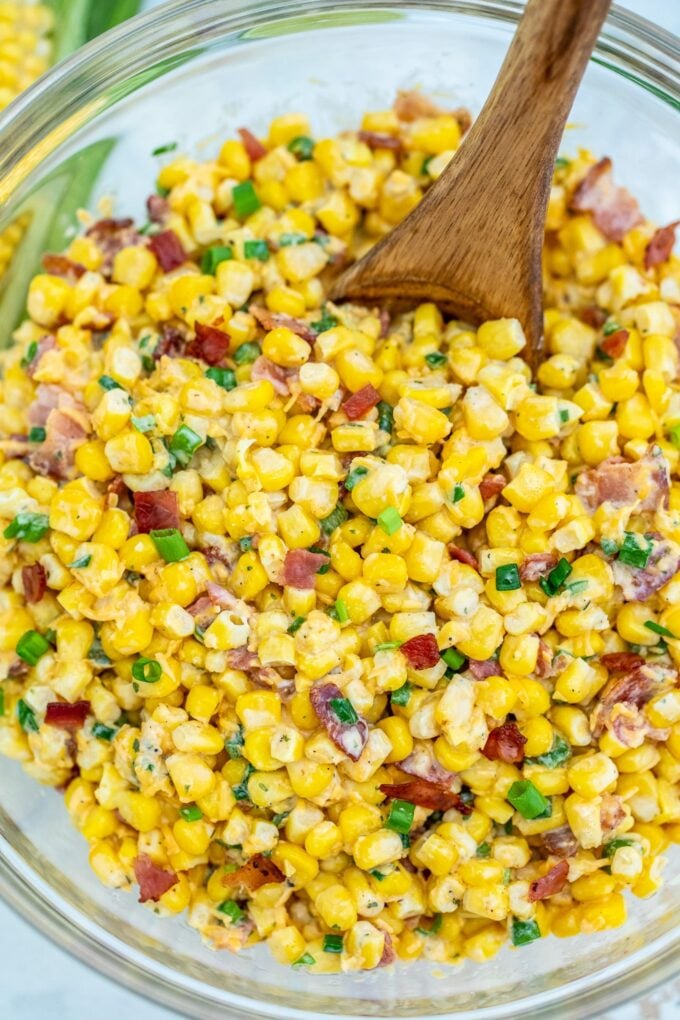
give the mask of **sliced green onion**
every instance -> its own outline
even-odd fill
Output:
[[[527,764],[538,765],[549,768],[555,768],[565,763],[571,756],[571,746],[558,734],[554,734],[553,743],[551,749],[543,754],[524,759]]]
[[[393,407],[385,401],[381,401],[377,404],[378,420],[379,430],[391,433],[393,431],[394,421]]]
[[[491,847],[488,842],[484,842],[479,844],[476,851],[476,856],[480,858],[488,858],[491,853]]]
[[[38,732],[39,726],[34,712],[24,700],[20,699],[17,703],[16,708],[17,718],[20,726],[26,733],[31,732]]]
[[[342,599],[337,599],[335,603],[335,609],[338,622],[343,623],[349,622],[350,619],[346,604]]]
[[[333,511],[327,517],[323,518],[319,521],[320,526],[325,535],[329,535],[337,528],[347,520],[349,516],[348,512],[342,504],[338,503]]]
[[[316,962],[315,958],[309,953],[305,952],[297,960],[293,962],[292,967],[307,966],[315,964]]]
[[[342,723],[348,725],[355,725],[358,721],[358,716],[351,702],[346,698],[334,698],[329,700],[329,706],[338,720]]]
[[[240,218],[245,218],[258,211],[261,207],[261,202],[255,191],[252,181],[246,181],[235,185],[232,189],[232,195],[235,213]]]
[[[460,501],[464,498],[465,494],[465,490],[463,485],[459,483],[456,483],[453,490],[451,495],[451,499],[454,504]]]
[[[384,533],[390,536],[398,531],[402,527],[403,521],[398,511],[393,507],[388,507],[380,513],[377,518],[377,522]]]
[[[293,232],[283,234],[278,237],[277,242],[280,247],[294,246],[305,243],[309,240],[305,234]]]
[[[514,946],[523,946],[541,938],[541,933],[537,922],[533,919],[523,920],[513,917],[511,928],[511,939]]]
[[[613,556],[617,554],[619,550],[619,548],[616,542],[612,540],[607,538],[602,538],[600,544],[602,549],[606,556]]]
[[[311,323],[311,327],[315,332],[320,333],[327,331],[338,325],[338,319],[329,313],[325,307],[323,310],[321,319]]]
[[[429,175],[429,168],[431,163],[434,158],[434,155],[430,155],[425,158],[421,166],[421,171],[420,171],[422,175]]]
[[[176,529],[161,529],[159,530],[152,530],[150,534],[158,552],[166,562],[176,562],[184,559],[190,555],[190,551],[181,533]]]
[[[266,240],[246,240],[244,243],[244,257],[247,259],[255,259],[264,262],[268,261],[270,254],[269,246]]]
[[[368,469],[365,467],[359,466],[351,470],[345,480],[344,485],[347,492],[352,491],[359,480],[361,478],[368,474]]]
[[[397,649],[401,646],[402,642],[398,641],[389,641],[383,642],[375,646],[375,652],[381,651]]]
[[[201,260],[201,270],[203,274],[214,275],[219,265],[223,262],[233,259],[233,249],[228,246],[214,246],[207,249],[203,254]]]
[[[91,731],[93,736],[98,739],[106,741],[111,741],[116,733],[115,728],[107,726],[99,722],[95,722]]]
[[[315,146],[314,140],[307,136],[297,136],[287,143],[287,149],[294,155],[298,161],[308,161],[312,159]]]
[[[607,337],[618,331],[622,328],[620,324],[614,321],[606,323],[605,324],[602,329],[602,333],[604,337]]]
[[[145,416],[137,417],[133,416],[131,419],[131,423],[136,430],[141,433],[146,433],[152,431],[156,426],[156,420],[154,416],[150,414]]]
[[[392,705],[405,706],[409,700],[413,689],[413,685],[407,681],[403,686],[391,692],[390,699]]]
[[[543,591],[550,597],[555,596],[573,570],[570,564],[564,557],[559,560],[557,565],[545,578],[541,578],[539,583]]]
[[[466,657],[455,648],[448,648],[440,653],[440,656],[450,669],[454,670],[459,670],[466,660]]]
[[[237,383],[236,375],[232,369],[215,367],[212,367],[206,370],[205,375],[219,386],[229,391],[237,387]]]
[[[9,539],[13,538],[30,543],[37,543],[49,529],[49,517],[45,514],[19,512],[3,532],[4,537]]]
[[[21,636],[16,646],[16,654],[25,662],[31,666],[35,666],[39,660],[50,648],[50,644],[43,635],[34,630],[29,630]]]
[[[570,417],[568,409],[563,408],[559,410],[559,417],[561,423],[567,423]]]
[[[424,928],[420,926],[416,927],[415,931],[424,936],[433,936],[438,934],[442,927],[443,921],[443,914],[438,913],[433,916],[432,923],[429,928]]]
[[[91,563],[92,557],[91,555],[85,555],[78,558],[69,564],[68,565],[70,569],[86,568]]]
[[[518,566],[515,562],[510,564],[497,566],[495,573],[496,591],[511,591],[521,589],[521,580]]]
[[[342,953],[343,949],[343,936],[341,935],[325,934],[323,938],[323,951],[329,953]]]
[[[180,806],[179,812],[180,816],[185,820],[190,822],[197,821],[203,818],[203,811],[195,804]]]
[[[378,881],[383,881],[387,876],[376,868],[369,871],[369,874]]]
[[[327,550],[315,545],[309,547],[310,552],[322,555],[328,559],[328,562],[324,564],[317,569],[316,574],[320,575],[324,575],[330,571],[330,555]]]
[[[224,914],[230,918],[233,924],[236,924],[246,916],[245,912],[242,910],[234,900],[230,899],[222,902],[217,908],[220,913]]]
[[[587,589],[589,585],[589,581],[585,579],[571,582],[565,582],[564,589],[569,591],[573,594],[577,594]]]
[[[42,443],[46,438],[46,429],[42,427],[36,426],[30,429],[28,437],[30,443]]]
[[[551,802],[543,796],[534,784],[529,780],[519,780],[512,784],[507,795],[507,800],[524,818],[531,820],[545,814],[551,808]]]
[[[619,551],[619,561],[623,563],[634,567],[643,568],[647,566],[647,563],[652,550],[652,542],[637,534],[629,532],[625,532],[624,541]],[[646,546],[639,544],[646,541]]]
[[[406,801],[396,799],[391,802],[389,812],[385,822],[385,827],[390,829],[400,834],[408,834],[412,826],[415,809],[415,805]]]
[[[27,348],[26,353],[21,359],[20,364],[22,368],[27,369],[36,357],[38,350],[38,345],[37,341],[31,341]]]
[[[253,341],[249,341],[244,343],[237,347],[233,355],[234,362],[238,365],[248,364],[252,363],[260,356],[261,352],[260,345]]]
[[[611,858],[619,848],[638,845],[635,840],[624,837],[617,837],[603,845],[602,852],[604,857]]]
[[[425,360],[430,367],[435,368],[441,367],[447,363],[447,356],[440,352],[433,352],[425,355]]]
[[[644,626],[651,631],[663,637],[668,637],[675,640],[675,635],[667,628],[651,620],[649,621],[645,621]]]
[[[247,762],[241,782],[236,786],[232,787],[232,791],[236,800],[238,801],[250,799],[248,788],[248,782],[250,777],[255,770],[251,764]]]
[[[102,375],[98,381],[100,387],[105,390],[108,391],[115,389],[125,389],[114,379],[108,375]]]
[[[196,451],[203,443],[203,438],[187,425],[182,425],[174,434],[171,439],[169,445],[169,451],[174,456],[176,461],[183,467],[187,465]]]
[[[171,152],[176,150],[178,146],[178,142],[170,142],[159,146],[152,150],[151,156],[157,156]]]
[[[140,657],[132,666],[131,672],[134,679],[140,682],[151,683],[155,683],[160,680],[162,673],[162,667],[158,661],[144,657]]]
[[[239,725],[237,731],[225,741],[225,749],[232,760],[241,757],[241,751],[244,745],[244,739],[242,726]]]
[[[296,616],[290,625],[287,629],[287,633],[292,635],[296,633],[304,623],[306,618],[302,616]]]
[[[555,169],[566,169],[569,165],[569,160],[563,157],[558,157],[555,161]]]

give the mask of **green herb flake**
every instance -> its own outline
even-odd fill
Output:
[[[325,934],[323,938],[323,951],[329,953],[336,953],[334,954],[342,953],[343,949],[343,935]]]
[[[294,967],[305,966],[309,966],[315,964],[316,962],[315,958],[309,953],[305,952],[291,965]]]
[[[523,920],[513,917],[511,927],[511,941],[514,946],[523,946],[541,938],[540,930],[537,922],[533,919]]]
[[[454,504],[462,500],[465,496],[465,490],[463,485],[459,483],[456,483],[452,491],[451,495],[451,499]]]
[[[315,146],[314,140],[308,136],[297,136],[287,143],[287,148],[295,157],[299,162],[312,160]]]
[[[383,642],[376,645],[374,650],[375,652],[391,650],[397,649],[401,646],[402,642],[398,641],[386,641],[388,642]]]
[[[225,749],[232,760],[241,757],[241,753],[244,743],[243,728],[239,725],[237,731],[225,741]]]
[[[270,252],[268,244],[266,240],[246,240],[244,243],[244,257],[247,259],[255,259],[261,262],[267,262],[270,256]]]
[[[605,555],[610,556],[614,556],[619,552],[619,548],[616,542],[612,540],[607,538],[602,538],[600,544],[600,545]]]
[[[638,534],[630,532],[625,532],[624,541],[620,549],[618,558],[620,562],[638,568],[646,568],[653,545],[651,541]]]
[[[669,629],[653,621],[649,620],[644,622],[644,626],[651,631],[663,637],[667,637],[673,639],[676,637]]]
[[[624,847],[636,846],[640,846],[635,840],[624,837],[617,837],[604,844],[602,848],[602,855],[607,858],[612,858],[617,850]]]
[[[496,591],[508,591],[519,590],[521,587],[521,582],[519,568],[516,562],[504,565],[498,566],[495,572]]]
[[[95,722],[92,727],[91,731],[93,736],[98,739],[109,742],[112,740],[116,733],[115,728],[107,726],[99,722]]]
[[[24,541],[30,543],[36,543],[44,536],[49,529],[49,517],[45,514],[25,512],[19,512],[3,532],[3,536],[8,539],[15,538],[19,541]]]
[[[379,429],[385,432],[392,433],[394,426],[394,414],[392,405],[391,405],[385,401],[381,401],[377,404],[378,420]]]
[[[131,416],[131,422],[135,430],[141,433],[147,433],[153,430],[156,426],[156,420],[154,416],[151,414],[139,417]]]
[[[46,437],[46,428],[35,426],[29,430],[28,438],[30,443],[41,443],[45,441]]]
[[[359,718],[351,702],[346,698],[334,698],[329,700],[329,707],[340,723],[350,726],[357,724]]]
[[[572,571],[570,563],[564,557],[559,560],[557,565],[546,577],[540,578],[539,582],[542,589],[548,597],[552,597],[557,594]]]
[[[327,310],[324,306],[321,319],[311,323],[311,328],[318,333],[323,333],[333,328],[338,325],[338,319],[327,311]]]
[[[37,341],[31,341],[28,346],[25,354],[21,359],[20,364],[22,368],[27,369],[31,364],[35,358],[38,352],[38,345]]]
[[[131,671],[133,678],[139,682],[149,683],[153,684],[159,681],[162,675],[162,668],[159,662],[153,659],[141,657],[132,664]]]
[[[402,707],[408,704],[414,686],[408,681],[403,684],[403,686],[391,692],[390,699],[392,705],[397,705]]]
[[[237,347],[233,355],[234,362],[238,365],[251,364],[256,361],[261,354],[260,345],[253,341],[248,341]]]
[[[446,649],[439,654],[449,668],[455,671],[460,670],[466,661],[466,657],[456,649],[451,647]]]
[[[543,754],[524,759],[526,764],[542,766],[548,768],[556,768],[564,764],[570,758],[572,753],[570,745],[559,734],[555,734],[553,738],[553,743],[551,749]]]
[[[179,144],[175,141],[166,143],[159,146],[152,150],[151,155],[155,157],[175,151]]]
[[[232,898],[222,902],[217,908],[218,912],[228,916],[233,924],[237,924],[247,915]]]
[[[27,733],[39,731],[39,726],[34,712],[30,707],[23,699],[19,699],[16,706],[17,719],[22,730]]]
[[[192,822],[200,820],[203,818],[203,811],[195,804],[180,806],[179,813],[181,818],[187,821]]]
[[[73,561],[68,565],[70,569],[82,569],[87,567],[91,564],[92,556],[90,555],[85,555],[80,557]]]
[[[16,646],[16,653],[20,659],[31,666],[36,666],[39,660],[50,648],[49,643],[44,636],[34,630],[29,630],[21,636]]]
[[[287,232],[289,233],[284,233],[277,238],[278,247],[296,246],[307,242],[308,238],[305,234],[293,232]]]
[[[287,633],[292,635],[296,633],[305,622],[306,618],[302,616],[296,616],[290,625],[287,629]]]
[[[431,925],[427,928],[420,926],[416,927],[415,931],[424,936],[428,937],[436,935],[440,932],[443,921],[443,915],[439,913],[434,915]]]
[[[124,388],[114,379],[108,375],[102,375],[98,380],[99,386],[106,391],[117,389],[123,390]]]
[[[607,337],[621,330],[622,328],[620,324],[615,321],[611,321],[604,324],[602,331],[603,336]]]
[[[438,368],[444,366],[447,362],[447,356],[440,352],[433,352],[425,355],[425,360],[428,365],[433,368]]]

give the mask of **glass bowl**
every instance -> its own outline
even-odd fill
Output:
[[[496,74],[523,6],[509,0],[377,0],[369,5],[346,0],[190,0],[166,5],[111,32],[58,67],[20,98],[0,121],[0,230],[19,219],[25,234],[0,293],[0,340],[6,341],[23,312],[26,283],[42,250],[58,250],[74,227],[76,209],[113,194],[118,215],[141,215],[159,165],[151,150],[169,142],[199,154],[214,152],[221,139],[243,123],[260,132],[272,116],[291,110],[307,110],[317,133],[356,126],[363,110],[387,107],[398,88],[420,87],[437,99],[478,112]],[[88,867],[86,842],[72,827],[58,793],[36,786],[12,761],[0,761],[0,891],[12,905],[57,942],[109,976],[188,1015],[209,1018],[415,1017],[452,1016],[488,1020],[515,1017],[585,1018],[680,972],[680,860],[672,855],[662,893],[648,900],[630,900],[630,920],[619,930],[561,941],[551,937],[521,950],[504,949],[491,963],[444,967],[424,962],[361,974],[317,977],[275,964],[264,946],[238,956],[210,951],[181,919],[159,919],[128,894],[103,888]],[[562,148],[568,154],[582,145],[614,159],[618,180],[636,193],[647,213],[661,224],[679,216],[673,185],[680,169],[680,53],[677,39],[616,7],[611,14],[578,96]]]

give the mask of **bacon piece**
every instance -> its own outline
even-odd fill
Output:
[[[105,256],[101,269],[104,275],[110,275],[115,255],[124,248],[139,243],[142,239],[134,227],[133,220],[128,218],[119,219],[105,218],[94,223],[86,232],[87,236],[92,238]]]
[[[315,578],[319,568],[329,563],[329,558],[325,555],[302,549],[296,549],[287,551],[284,563],[283,576],[283,584],[299,589],[311,589],[315,587]]]
[[[380,967],[385,967],[390,965],[396,961],[396,953],[394,949],[390,934],[390,933],[384,930],[384,945],[383,952],[377,966]]]
[[[588,511],[593,512],[604,502],[610,502],[615,510],[634,506],[638,512],[659,510],[668,506],[670,482],[667,464],[661,453],[647,452],[639,461],[629,462],[619,457],[608,458],[596,467],[582,473],[576,482],[575,491]]]
[[[251,672],[260,668],[261,663],[257,654],[248,650],[246,646],[227,651],[227,659],[229,667],[247,672]]]
[[[615,706],[624,704],[639,710],[648,702],[671,674],[662,667],[652,666],[645,664],[621,675],[611,677],[598,696],[598,704],[591,716],[590,725],[591,731],[597,739],[606,728],[612,729],[616,715]]]
[[[45,723],[58,728],[73,731],[82,728],[91,709],[90,702],[86,700],[81,700],[73,703],[63,702],[51,702],[46,705]]]
[[[434,754],[432,744],[422,741],[416,741],[413,752],[404,759],[396,763],[397,767],[403,772],[457,793],[460,788],[460,781],[457,774],[446,769],[439,763]]]
[[[468,660],[468,669],[472,675],[477,680],[485,679],[491,676],[502,676],[502,671],[497,660],[491,658],[486,660],[476,660],[472,659]]]
[[[162,270],[167,273],[183,265],[187,260],[187,256],[179,238],[173,230],[165,230],[151,237],[149,244],[150,249],[156,257]]]
[[[186,607],[187,612],[196,620],[196,626],[205,630],[212,623],[216,616],[215,607],[213,603],[207,595],[203,595],[198,597],[195,601]]]
[[[635,670],[641,666],[645,665],[645,659],[641,656],[631,652],[617,652],[613,653],[606,653],[600,657],[600,662],[609,672],[627,672]]]
[[[22,568],[22,583],[24,595],[26,602],[30,604],[34,604],[40,602],[45,593],[47,576],[44,568],[40,563],[36,563]]]
[[[569,869],[569,863],[565,860],[561,860],[548,871],[546,875],[530,883],[528,898],[529,902],[535,902],[549,897],[562,890],[567,880]]]
[[[211,545],[204,548],[202,551],[210,566],[220,563],[230,571],[234,568],[239,557],[237,547],[231,546],[224,548],[217,545]],[[253,548],[257,548],[257,536],[253,536]]]
[[[505,476],[498,474],[488,473],[482,480],[479,486],[481,496],[484,501],[491,499],[500,494],[500,493],[507,483]]]
[[[208,596],[214,604],[218,606],[221,610],[227,610],[238,614],[245,620],[252,616],[252,609],[242,600],[237,597],[227,589],[220,585],[209,580],[206,585],[206,589]]]
[[[153,357],[157,362],[162,356],[175,357],[183,356],[187,343],[187,339],[181,331],[172,326],[163,325],[161,337],[153,351]]]
[[[500,760],[506,763],[521,763],[524,759],[524,746],[528,740],[520,731],[516,722],[509,722],[491,730],[482,751],[483,755],[490,760]]]
[[[440,654],[436,639],[433,634],[422,634],[409,639],[401,645],[400,650],[406,657],[410,666],[416,670],[423,670],[434,666],[440,661]]]
[[[399,120],[407,122],[412,122],[421,118],[435,117],[445,113],[443,109],[418,90],[399,90],[393,108]]]
[[[562,858],[573,856],[578,852],[579,844],[568,823],[557,828],[541,833],[539,838],[549,853]]]
[[[535,671],[536,676],[541,679],[545,679],[550,678],[559,674],[566,668],[571,658],[567,653],[562,652],[555,654],[551,646],[541,638],[539,641],[539,646]]]
[[[676,237],[675,233],[680,221],[676,221],[668,225],[657,229],[645,249],[644,258],[644,268],[648,270],[668,260],[672,252],[675,242]]]
[[[145,902],[149,900],[157,901],[160,897],[178,882],[178,878],[174,871],[168,871],[158,865],[146,854],[140,854],[134,859],[134,874],[140,889],[139,902]]]
[[[380,338],[385,338],[388,336],[391,324],[391,315],[388,309],[382,308],[379,314],[379,320],[381,328],[380,333]]]
[[[153,530],[178,529],[180,520],[177,494],[169,490],[151,490],[134,492],[134,509],[138,532],[143,533],[148,533]]]
[[[380,402],[381,398],[380,394],[371,384],[367,384],[359,390],[346,399],[341,406],[343,411],[350,420],[356,420],[361,418]]]
[[[286,369],[273,362],[265,356],[261,355],[255,361],[252,366],[251,373],[251,381],[267,380],[271,382],[274,388],[275,392],[282,396],[288,396],[290,392],[288,380],[289,374]]]
[[[600,344],[600,348],[605,354],[614,359],[620,357],[624,352],[630,334],[628,330],[624,329],[619,329],[602,340]]]
[[[552,553],[534,553],[525,557],[519,567],[519,571],[522,582],[529,583],[537,581],[551,571],[557,564],[557,557]]]
[[[644,601],[671,579],[680,567],[680,547],[675,543],[663,540],[654,542],[646,567],[642,568],[633,567],[617,560],[613,565],[614,582],[620,587],[626,601]]]
[[[333,742],[355,762],[359,759],[368,739],[368,726],[365,720],[359,716],[356,723],[346,723],[341,721],[332,709],[331,702],[338,699],[345,700],[342,691],[333,683],[317,683],[311,689],[310,698],[315,712]]]
[[[249,157],[252,162],[256,162],[266,155],[268,150],[248,128],[240,127],[238,133]]]
[[[599,330],[605,322],[607,318],[606,312],[594,304],[583,309],[580,313],[581,320],[588,325],[597,330]]]
[[[50,411],[45,424],[46,438],[28,457],[29,464],[36,473],[45,476],[49,475],[62,479],[68,479],[73,472],[75,451],[87,438],[87,430],[84,425],[84,409],[81,404],[73,408],[68,407],[64,410],[57,408]]]
[[[149,218],[152,223],[163,223],[170,211],[170,206],[166,198],[156,194],[151,194],[147,199],[146,205]]]
[[[471,814],[473,809],[471,805],[466,804],[458,793],[424,779],[414,779],[404,783],[392,784],[379,784],[379,790],[389,798],[399,799],[431,810],[446,811],[454,808],[463,814]]]
[[[217,365],[227,354],[230,344],[230,338],[229,334],[217,328],[196,322],[194,328],[197,337],[186,347],[186,355],[201,359],[211,366]]]
[[[475,556],[470,552],[457,546],[453,543],[449,543],[447,548],[452,559],[472,567],[478,571],[479,569],[479,565]]]
[[[614,184],[612,176],[612,162],[610,158],[605,157],[589,169],[572,194],[569,206],[571,210],[580,212],[587,211],[592,213],[593,221],[609,241],[621,241],[627,232],[642,220],[637,201],[625,188]]]
[[[42,256],[42,266],[47,274],[59,277],[72,283],[76,281],[85,274],[87,268],[61,254],[52,254],[48,253]]]
[[[373,150],[389,150],[399,152],[403,149],[403,142],[399,137],[372,131],[360,130],[358,133],[358,139]]]
[[[302,320],[289,316],[283,313],[276,313],[257,305],[251,305],[249,310],[263,328],[268,331],[278,327],[283,327],[287,328],[311,344],[315,341],[318,334],[312,329],[310,325]]]
[[[8,677],[12,678],[21,679],[28,675],[29,667],[23,660],[17,659],[8,666]]]
[[[610,839],[623,822],[628,816],[623,804],[623,800],[621,796],[614,794],[608,794],[606,793],[602,795],[602,802],[600,812],[600,820],[603,836],[603,843]]]
[[[42,338],[38,343],[36,353],[28,365],[25,370],[27,375],[32,379],[44,354],[53,349],[57,346],[56,338],[51,334]]]
[[[52,410],[56,409],[63,410],[72,409],[85,410],[62,386],[40,383],[37,388],[35,400],[28,407],[28,419],[29,425],[34,426],[44,427]]]
[[[242,887],[250,892],[254,892],[262,886],[269,883],[280,883],[285,882],[285,876],[273,861],[260,853],[255,853],[247,862],[236,870],[223,876],[222,883],[229,888]]]

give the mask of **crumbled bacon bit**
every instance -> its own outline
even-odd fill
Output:
[[[476,660],[472,659],[468,660],[468,669],[476,680],[480,680],[485,679],[491,676],[502,676],[502,671],[497,660],[492,658],[485,660]]]
[[[287,551],[284,563],[283,576],[283,584],[299,589],[314,589],[317,571],[323,566],[329,563],[328,557],[320,553],[314,553],[304,549],[296,549]]]
[[[480,483],[479,488],[483,500],[486,501],[498,495],[507,484],[507,480],[504,475],[490,473],[485,476]]]
[[[42,256],[42,265],[46,273],[50,275],[56,276],[73,283],[86,273],[86,268],[78,263],[61,254],[51,254],[49,253]]]
[[[359,759],[368,739],[368,726],[365,720],[361,717],[354,723],[346,723],[341,721],[333,710],[330,703],[335,700],[345,700],[342,691],[333,683],[317,683],[311,688],[310,697],[315,712],[334,744],[354,761]]]
[[[623,805],[623,800],[620,795],[606,793],[602,795],[602,802],[600,810],[600,820],[603,836],[603,843],[610,839],[628,816],[627,812]]]
[[[305,321],[287,315],[283,313],[276,313],[256,305],[251,305],[249,311],[263,328],[268,331],[281,327],[287,328],[311,344],[316,340],[317,334]]]
[[[138,902],[145,902],[149,900],[157,901],[164,893],[177,884],[178,878],[174,871],[165,870],[158,865],[146,854],[139,854],[135,859],[133,867],[140,893]]]
[[[639,503],[638,512],[658,510],[667,507],[670,488],[669,471],[663,455],[651,451],[636,461],[630,463],[619,457],[608,458],[596,467],[582,473],[576,482],[575,491],[588,511],[593,511],[604,502],[610,502],[615,510]]]
[[[641,656],[631,652],[617,652],[603,654],[600,658],[600,662],[609,672],[626,672],[634,670],[645,664],[645,659]]]
[[[204,555],[210,566],[220,563],[230,571],[234,568],[239,557],[237,547],[231,546],[225,548],[215,545],[210,545],[202,549]],[[253,536],[253,548],[257,548],[257,536]]]
[[[421,634],[413,637],[402,643],[400,650],[407,659],[410,666],[416,670],[428,669],[436,665],[440,660],[440,654],[436,638],[433,634]]]
[[[282,396],[287,396],[290,394],[289,383],[289,372],[283,367],[278,365],[263,355],[261,355],[255,361],[252,366],[251,373],[251,381],[267,380],[271,382],[274,388],[275,392]]]
[[[162,329],[162,334],[153,351],[153,359],[157,361],[163,356],[174,357],[178,357],[184,354],[187,343],[187,339],[183,333],[177,328],[172,326],[164,325]]]
[[[268,150],[248,128],[242,127],[237,130],[248,156],[252,162],[256,162],[266,155]]]
[[[642,221],[637,201],[625,188],[615,185],[612,178],[612,162],[610,158],[605,157],[589,169],[573,193],[569,205],[571,211],[590,211],[595,224],[609,241],[621,241],[627,232]]]
[[[139,533],[148,533],[153,530],[178,529],[180,520],[178,498],[175,492],[168,490],[152,490],[134,492],[134,509],[137,526]]]
[[[343,411],[350,420],[356,420],[361,418],[380,402],[381,398],[379,393],[371,384],[367,384],[359,390],[346,399],[341,406]]]
[[[659,265],[668,260],[672,252],[675,242],[677,225],[680,225],[680,221],[676,221],[668,225],[657,229],[646,247],[644,255],[644,268],[648,270]]]
[[[389,310],[385,308],[381,308],[379,314],[379,320],[381,329],[380,332],[380,337],[385,338],[388,336],[391,324],[391,316]]]
[[[607,318],[607,313],[602,309],[595,305],[591,305],[583,309],[580,313],[581,320],[592,328],[598,330],[603,326]]]
[[[399,90],[393,108],[399,120],[406,122],[412,122],[421,118],[435,117],[440,115],[445,111],[426,96],[417,90]]]
[[[247,862],[235,871],[223,875],[222,883],[229,888],[242,887],[252,893],[265,884],[274,883],[281,883],[285,881],[285,876],[273,861],[260,853],[255,853]]]
[[[479,565],[475,556],[470,552],[457,546],[453,543],[449,543],[448,548],[448,552],[452,559],[472,567],[478,571],[479,569]]]
[[[380,967],[385,967],[390,965],[396,961],[396,953],[394,949],[390,934],[390,933],[384,930],[384,945],[383,952],[377,966]]]
[[[360,130],[358,133],[358,139],[373,150],[391,150],[397,152],[401,151],[403,147],[403,142],[399,137],[372,131]]]
[[[466,804],[458,793],[442,786],[424,779],[413,779],[404,783],[390,784],[380,784],[379,789],[386,797],[398,799],[432,810],[446,811],[454,808],[462,814],[471,814],[473,809],[471,805]]]
[[[262,665],[256,653],[249,651],[245,645],[243,647],[231,650],[227,652],[227,661],[230,668],[248,672],[261,669]]]
[[[548,871],[545,875],[530,883],[528,898],[529,902],[535,902],[549,897],[562,890],[567,880],[569,872],[569,863],[565,860],[561,860]]]
[[[645,568],[633,567],[617,560],[613,565],[614,583],[620,587],[625,600],[629,602],[643,602],[672,578],[680,566],[680,547],[675,543],[664,540],[655,541]]]
[[[132,219],[126,218],[121,219],[105,218],[94,223],[86,232],[87,236],[92,238],[104,255],[104,261],[100,270],[108,277],[112,268],[115,255],[124,248],[139,243],[142,239],[136,230]]]
[[[449,790],[458,791],[461,786],[457,774],[446,769],[439,763],[434,754],[432,744],[424,741],[416,741],[413,751],[404,759],[396,763],[397,767],[404,773],[424,780]]]
[[[598,695],[598,703],[590,718],[590,728],[594,736],[599,738],[606,727],[608,728],[612,720],[614,706],[624,704],[639,709],[651,699],[665,674],[662,668],[645,664],[610,679]]]
[[[166,198],[156,194],[152,194],[147,199],[147,210],[150,221],[158,224],[163,223],[170,211],[170,206]]]
[[[482,751],[483,755],[490,760],[500,760],[506,763],[521,763],[524,759],[524,746],[528,740],[523,735],[515,722],[509,722],[491,730]]]
[[[602,340],[600,344],[600,348],[605,354],[614,359],[620,357],[624,352],[630,334],[628,330],[624,329],[619,329]]]
[[[84,424],[84,409],[81,404],[63,409],[57,408],[50,411],[45,424],[46,438],[30,455],[28,459],[31,467],[36,473],[45,476],[50,475],[60,479],[68,479],[72,474],[75,462],[74,458],[76,449],[87,439],[87,430]]]
[[[179,238],[173,230],[165,230],[151,237],[149,241],[149,247],[157,259],[162,270],[167,273],[182,266],[187,260],[187,256]]]
[[[47,577],[45,569],[40,563],[36,563],[29,566],[22,567],[22,583],[24,595],[26,602],[30,604],[39,603],[45,594]]]
[[[58,728],[73,731],[82,728],[91,708],[89,701],[81,700],[73,703],[63,702],[51,702],[46,705],[45,723]]]
[[[55,349],[57,345],[56,337],[50,334],[48,334],[39,341],[36,352],[31,361],[26,368],[26,374],[32,379],[36,371],[44,354],[51,350]]]
[[[569,825],[565,824],[557,828],[541,833],[539,838],[549,853],[559,857],[570,857],[575,855],[579,848],[579,843]]]
[[[230,344],[230,338],[229,334],[215,327],[196,322],[194,326],[196,337],[186,348],[186,354],[192,357],[199,358],[212,366],[219,364],[227,354]]]
[[[535,582],[548,573],[557,565],[557,557],[552,553],[535,553],[527,555],[520,565],[519,570],[521,580],[526,583]]]

